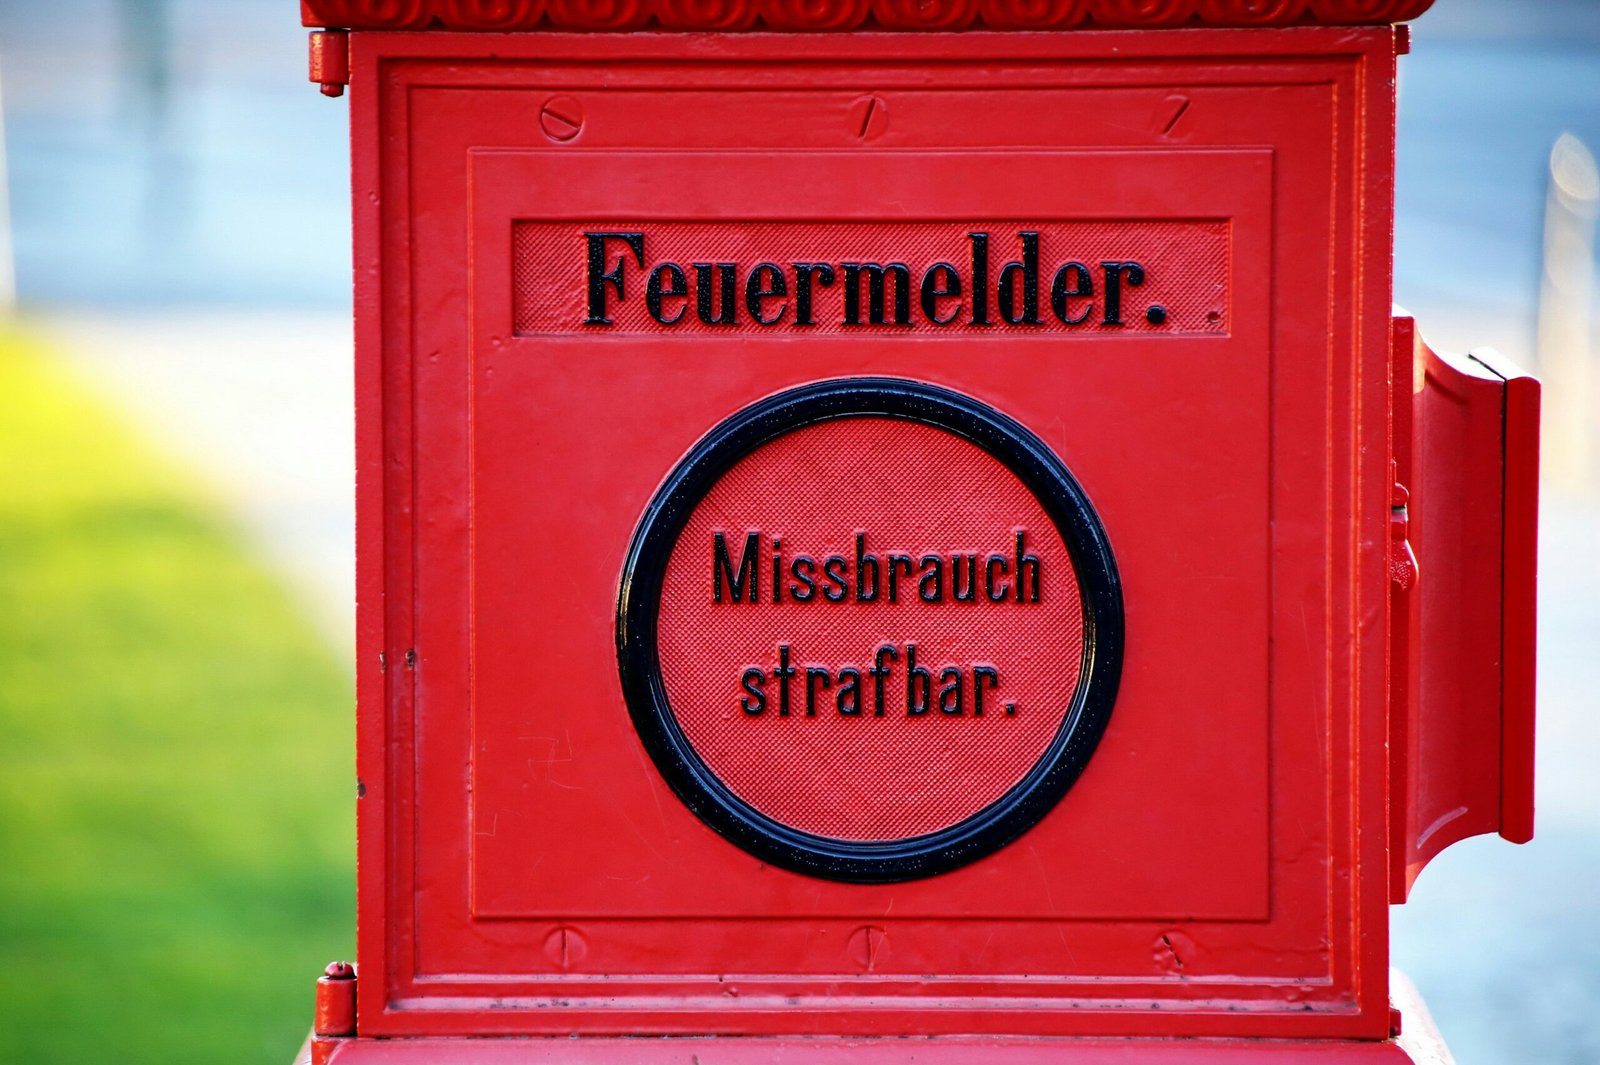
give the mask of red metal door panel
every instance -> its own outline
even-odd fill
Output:
[[[920,200],[903,191],[893,214],[977,224],[980,199],[1002,215],[1033,208],[1049,255],[1088,202],[1127,231],[1159,210],[1228,227],[1228,262],[1265,256],[1270,157],[1260,152],[1213,156],[1209,168],[1172,157],[1140,161],[1185,186],[1180,196],[1123,195],[1115,179],[1128,165],[1118,157],[904,156],[889,160],[809,154],[803,161],[773,157],[493,154],[474,158],[475,291],[482,339],[475,341],[471,500],[473,757],[473,912],[480,916],[880,916],[889,907],[904,918],[1066,912],[1078,917],[1266,917],[1266,454],[1266,346],[1260,326],[1190,360],[1124,335],[1066,346],[1036,330],[1018,338],[979,329],[937,338],[937,350],[908,342],[903,329],[853,335],[762,336],[748,328],[692,340],[604,331],[570,317],[565,335],[523,339],[506,335],[506,249],[515,220],[531,217],[596,219],[607,204],[647,229],[660,217],[760,226],[762,218],[884,218],[866,188],[931,186]],[[1112,732],[1071,801],[1073,817],[1052,817],[1016,848],[963,871],[874,893],[768,870],[699,826],[642,758],[617,691],[609,610],[627,540],[651,491],[681,454],[725,413],[792,384],[865,372],[895,374],[949,386],[993,403],[1042,434],[1082,480],[1109,526],[1130,591],[1194,588],[1174,598],[1208,602],[1209,624],[1139,608],[1129,634],[1139,653]],[[1264,322],[1262,279],[1242,277],[1220,299],[1251,323]],[[1141,715],[1186,702],[1189,712],[1164,716],[1161,748],[1119,742],[1141,730]],[[576,240],[546,296],[582,291],[583,241]],[[1145,876],[1140,856],[1156,851],[1200,873],[1176,882]],[[1167,459],[1145,461],[1137,483],[1114,476],[1131,438]],[[619,194],[603,176],[649,169],[651,185]],[[1018,254],[1013,223],[995,223],[996,263]],[[706,895],[705,876],[753,879],[733,897]],[[1132,518],[1150,497],[1165,499],[1166,519],[1157,527]],[[1074,178],[1042,193],[1029,176],[1054,165]],[[526,869],[528,839],[550,840],[534,876]],[[569,501],[609,487],[577,524]],[[1013,188],[983,180],[1003,165],[1019,176]],[[705,255],[725,224],[696,226]],[[666,863],[649,841],[665,839],[685,860]],[[1159,805],[1150,797],[1168,790],[1186,801]],[[620,849],[613,841],[634,832],[644,843]],[[649,830],[632,827],[640,809],[651,813]],[[544,572],[557,559],[564,569],[558,582]],[[1182,445],[1204,434],[1203,453]],[[527,764],[552,767],[529,780]]]
[[[363,1032],[1091,1032],[1125,1028],[1130,1009],[1149,1032],[1380,1035],[1386,1023],[1381,979],[1353,975],[1382,957],[1383,838],[1355,831],[1384,801],[1354,778],[1383,772],[1383,574],[1359,561],[1383,530],[1384,475],[1386,337],[1350,308],[1387,305],[1387,210],[1365,212],[1388,178],[1383,113],[1394,49],[1388,32],[1328,30],[1271,36],[1184,32],[1181,59],[1135,34],[904,41],[897,62],[874,62],[862,40],[806,41],[807,62],[789,62],[796,40],[710,39],[696,60],[650,39],[503,38],[493,65],[447,35],[356,37],[357,186],[360,333],[361,609],[362,937]],[[1124,581],[1128,651],[1115,713],[1081,780],[1020,840],[957,872],[897,885],[839,884],[765,866],[700,823],[662,782],[632,731],[616,681],[615,595],[629,538],[660,481],[702,434],[746,404],[799,383],[868,373],[927,381],[987,402],[1040,436],[1078,478],[1104,522]],[[783,234],[942,234],[989,226],[999,265],[1034,224],[1048,249],[1091,224],[1226,235],[1226,262],[1179,266],[1223,283],[1219,317],[1196,328],[1015,332],[684,335],[552,326],[548,305],[519,313],[517,225],[540,236],[598,224],[675,225],[686,246],[754,247],[750,226],[780,222]],[[567,143],[541,133],[539,109],[557,93],[582,103],[582,135]],[[866,143],[847,120],[866,85],[891,117]],[[1171,122],[1173,84],[1189,104]],[[1354,180],[1363,150],[1372,188]]]

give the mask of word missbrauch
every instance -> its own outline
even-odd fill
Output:
[[[1040,602],[1041,561],[1027,549],[1027,530],[1013,529],[1012,552],[887,552],[881,557],[868,549],[866,532],[856,532],[852,555],[830,554],[819,559],[805,552],[787,552],[781,537],[764,538],[759,529],[747,532],[736,562],[724,532],[712,536],[711,595],[717,604],[842,604],[846,603],[997,604],[1033,605]],[[742,670],[738,706],[746,716],[813,717],[830,712],[847,717],[885,717],[895,708],[910,716],[980,717],[997,710],[1009,717],[1017,713],[1016,703],[1002,700],[1000,669],[989,663],[930,665],[914,641],[879,644],[869,662],[839,666],[797,665],[791,644],[779,642],[769,662]],[[903,684],[904,702],[895,698]]]

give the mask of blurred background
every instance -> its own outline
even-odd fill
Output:
[[[313,979],[325,961],[350,954],[353,942],[351,413],[346,108],[305,82],[305,40],[291,0],[0,0],[0,798],[0,1062],[287,1062],[309,1026]],[[1600,378],[1594,241],[1600,140],[1600,3],[1595,0],[1442,0],[1416,23],[1401,79],[1396,296],[1441,349],[1491,345],[1544,377],[1547,430],[1542,525],[1538,839],[1520,850],[1495,839],[1468,840],[1438,857],[1394,916],[1394,958],[1417,982],[1461,1065],[1600,1062],[1600,970],[1585,934],[1600,915],[1600,787],[1591,768],[1600,739]]]

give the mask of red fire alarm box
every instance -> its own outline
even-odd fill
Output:
[[[1474,832],[1530,835],[1537,384],[1489,355],[1436,357],[1390,309],[1395,62],[1423,0],[963,2],[307,0],[315,81],[352,97],[357,325],[359,968],[329,969],[310,1053],[325,1061],[739,1062],[1428,1060],[1388,974],[1387,908],[1438,848]]]

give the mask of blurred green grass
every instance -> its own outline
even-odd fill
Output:
[[[328,960],[349,954],[353,937],[353,725],[351,677],[276,581],[179,471],[152,452],[33,340],[0,331],[0,1062],[270,1062],[287,1065],[310,1024],[314,979]]]

